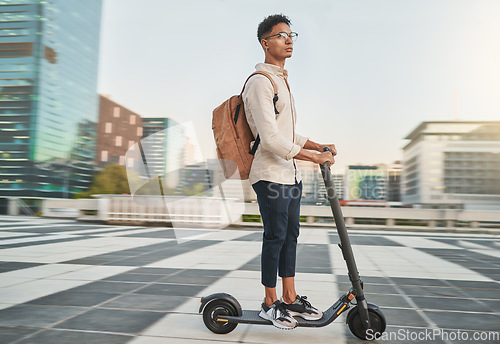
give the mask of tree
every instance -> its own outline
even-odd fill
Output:
[[[130,194],[130,191],[127,176],[126,169],[124,166],[117,164],[109,164],[101,171],[96,174],[94,178],[93,183],[89,190],[75,194],[73,198],[89,198],[95,194]]]

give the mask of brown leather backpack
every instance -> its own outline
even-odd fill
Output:
[[[275,113],[278,114],[276,107],[276,103],[278,99],[278,93],[276,85],[268,73],[261,71],[257,71],[250,75],[247,79],[240,94],[233,96],[225,101],[219,106],[213,110],[212,127],[217,150],[217,153],[225,178],[238,177],[242,180],[248,179],[249,174],[254,155],[260,142],[260,138],[258,134],[251,150],[250,145],[254,138],[245,115],[242,94],[249,79],[253,76],[259,74],[266,76],[272,84],[274,91],[274,96],[273,100]],[[234,176],[237,167],[240,174]]]

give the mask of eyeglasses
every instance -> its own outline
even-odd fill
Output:
[[[298,33],[292,32],[289,34],[285,32],[281,32],[270,36],[268,36],[262,39],[267,39],[272,37],[279,36],[284,39],[287,40],[287,38],[289,38],[294,42],[295,42],[298,36]]]

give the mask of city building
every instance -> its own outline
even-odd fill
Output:
[[[180,179],[176,191],[176,195],[193,196],[201,195],[199,196],[220,197],[226,199],[233,199],[239,202],[245,202],[256,201],[256,197],[255,193],[251,187],[248,180],[241,180],[237,178],[233,179],[227,179],[224,175],[221,167],[217,159],[209,159],[206,161],[184,166],[180,171]]]
[[[382,201],[387,201],[387,186],[388,182],[386,165],[349,165],[346,171],[345,180],[345,192],[344,199],[347,200]]]
[[[403,202],[416,204],[425,208],[485,209],[500,209],[500,121],[446,121],[441,122],[423,122],[417,127],[404,139],[410,140],[403,149]]]
[[[344,183],[345,175],[342,173],[333,173],[333,178],[335,190],[338,196],[339,200],[343,200],[345,198],[344,193],[345,195],[345,181]],[[326,188],[324,187],[324,183],[322,179],[322,188],[324,188],[326,195]]]
[[[318,164],[301,160],[294,160],[302,178],[302,186],[303,190],[301,203],[309,205],[329,205],[326,195],[327,195],[325,184],[320,170]],[[344,174],[332,172],[332,174],[335,190],[340,201],[344,198]]]
[[[97,75],[102,0],[52,0],[48,1],[30,0],[0,1],[0,167],[0,195],[26,197],[70,197],[75,193],[87,189],[92,181],[94,167],[96,123],[98,116]]]
[[[142,117],[143,133],[143,138],[141,141],[141,148],[143,152],[147,167],[148,177],[157,176],[162,177],[163,186],[165,190],[171,190],[167,193],[174,193],[179,183],[181,170],[186,164],[185,154],[186,141],[185,127],[179,124],[170,118],[152,117]]]
[[[322,181],[318,165],[312,162],[301,160],[295,159],[295,164],[301,176],[302,180],[302,192],[301,203],[306,204],[316,204],[320,195],[320,189]]]
[[[99,119],[97,125],[96,164],[101,167],[108,164],[115,163],[125,165],[125,154],[130,147],[141,140],[143,136],[142,118],[138,114],[111,100],[108,96],[100,95],[99,100]]]
[[[402,198],[401,197],[401,182],[403,167],[400,161],[397,161],[387,167],[387,201],[392,202],[401,202]]]
[[[191,196],[202,194],[208,196],[212,196],[214,190],[211,189],[218,186],[216,184],[217,182],[221,183],[223,181],[218,181],[216,175],[218,167],[214,164],[217,161],[206,162],[183,166],[180,171],[179,182],[177,186],[176,194]]]

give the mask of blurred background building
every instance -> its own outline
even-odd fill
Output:
[[[215,160],[211,162],[205,162],[184,166],[180,171],[179,181],[176,192],[177,194],[191,196],[202,194],[212,196],[213,194],[213,188],[218,185],[214,185],[216,177],[215,174],[218,167]]]
[[[311,162],[300,160],[295,160],[295,164],[300,173],[302,180],[302,194],[301,203],[306,204],[310,204],[312,205],[317,203],[320,196],[320,181],[322,181],[320,173],[319,168],[316,164]]]
[[[392,164],[388,165],[387,170],[387,179],[388,177],[387,186],[387,201],[392,202],[401,202],[402,199],[401,194],[402,186],[401,182],[402,176],[403,166],[400,161],[396,161]]]
[[[85,190],[91,183],[94,165],[96,125],[98,116],[97,77],[102,0],[53,0],[49,1],[27,0],[0,1],[0,181],[0,194],[6,196],[70,197],[73,193]]]
[[[99,100],[99,119],[97,125],[96,165],[101,167],[108,164],[115,163],[125,165],[125,154],[130,147],[141,140],[143,136],[142,118],[138,114],[111,100],[108,96],[100,95]]]
[[[385,201],[387,201],[387,186],[388,182],[386,165],[371,166],[373,165],[349,165],[346,171],[345,178],[345,200]]]
[[[329,204],[326,195],[326,190],[321,172],[318,165],[314,163],[301,160],[294,160],[302,178],[302,184],[303,192],[301,200],[301,203],[307,205],[325,205]],[[340,200],[344,200],[344,174],[332,172],[335,189]]]
[[[405,138],[410,141],[403,149],[403,160],[404,172],[403,176],[404,194],[403,198],[404,202],[413,203],[425,208],[491,209],[500,209],[500,121],[453,121],[447,122],[423,122]]]
[[[339,200],[344,200],[345,198],[345,174],[341,173],[333,173],[333,179],[336,192],[338,195]],[[326,189],[321,174],[319,175],[321,179],[320,184],[320,188],[321,194],[323,197],[325,204],[329,204],[326,202],[328,202],[326,196]]]
[[[316,183],[318,190],[317,196],[315,200],[315,205],[329,205],[329,202],[327,198],[327,193],[323,178],[321,172],[318,167],[318,171],[315,177],[316,179]],[[332,174],[335,190],[340,201],[342,202],[345,198],[344,199],[345,191],[345,173],[337,173],[333,171]]]
[[[150,176],[165,176],[161,178],[165,183],[164,188],[175,192],[179,183],[181,170],[184,166],[187,160],[185,156],[186,148],[190,146],[186,144],[187,140],[184,131],[184,127],[170,118],[154,117],[142,117],[143,133],[143,138],[141,142],[141,146],[147,165],[148,172]]]

